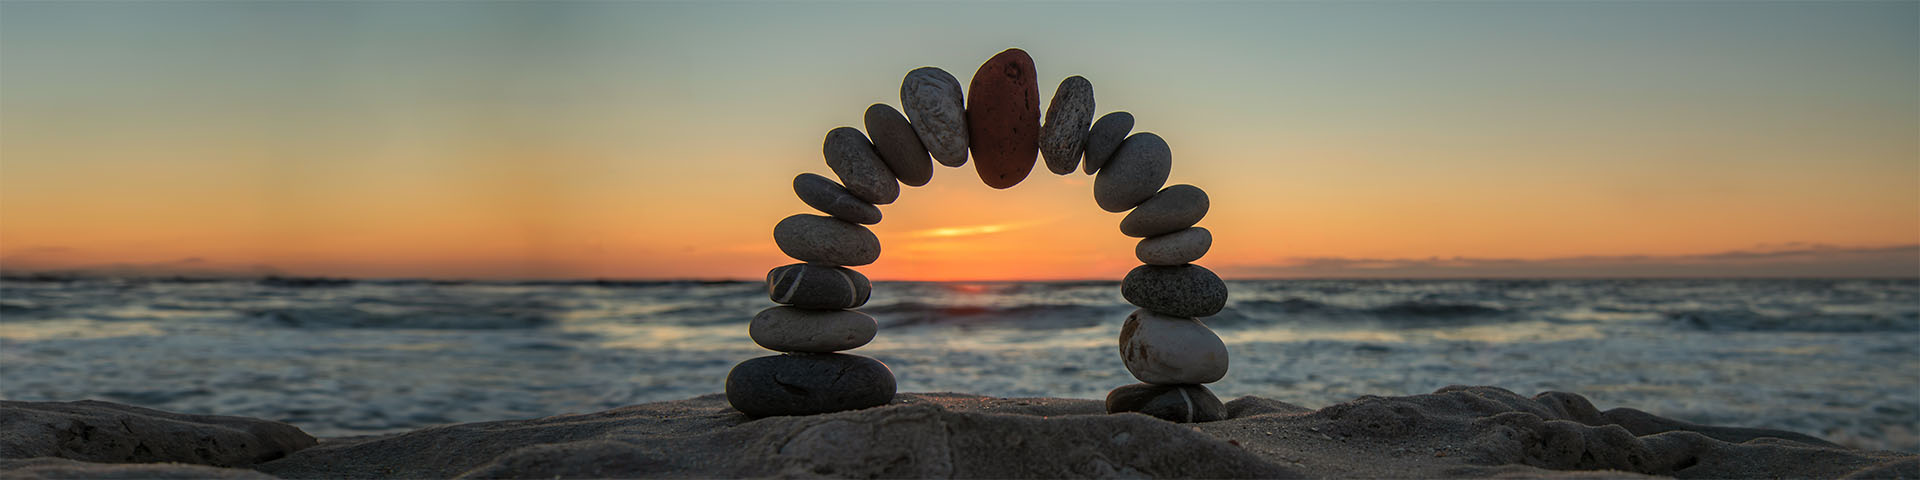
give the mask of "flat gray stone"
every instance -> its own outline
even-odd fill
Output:
[[[871,142],[857,129],[850,127],[837,127],[827,134],[824,141],[823,153],[826,163],[849,192],[859,199],[877,205],[890,204],[898,198],[900,186],[897,179],[875,150]]]
[[[1130,315],[1123,326],[1119,339],[1119,348],[1125,368],[1137,379],[1146,383],[1165,385],[1182,385],[1212,383],[1224,377],[1228,370],[1227,350],[1222,340],[1212,331],[1196,319],[1166,315],[1140,308]]]
[[[964,95],[960,82],[948,72],[935,67],[922,67],[909,72],[903,80],[901,88],[902,109],[924,146],[935,160],[948,167],[958,167],[967,163],[969,142]]]
[[[1088,129],[1093,120],[1095,104],[1093,89],[1089,81],[1080,76],[1071,76],[1062,81],[1051,100],[1045,115],[1039,138],[1039,148],[1049,170],[1058,175],[1070,174],[1079,166],[1087,136]]]
[[[1201,258],[1209,251],[1212,240],[1211,232],[1203,227],[1192,227],[1171,233],[1142,239],[1136,246],[1136,257],[1144,264],[1162,266],[1175,266],[1188,264]]]
[[[857,271],[843,267],[797,263],[774,268],[768,272],[767,281],[769,298],[776,303],[812,309],[842,309],[855,308],[865,304],[871,293],[871,284],[868,278]]]
[[[1136,207],[1124,217],[1119,226],[1122,233],[1127,236],[1142,238],[1170,233],[1193,226],[1203,219],[1210,207],[1209,198],[1203,190],[1192,185],[1183,184],[1166,187]]]
[[[1128,112],[1121,111],[1107,114],[1094,123],[1090,129],[1084,145],[1084,172],[1091,175],[1097,173],[1111,158],[1113,154],[1127,137],[1135,123],[1134,117]]]
[[[1176,266],[1142,265],[1130,271],[1122,280],[1122,294],[1126,301],[1136,306],[1169,315],[1183,317],[1202,317],[1214,315],[1223,309],[1228,296],[1227,287],[1219,277],[1209,270],[1198,265],[1187,264]]]
[[[809,173],[804,173],[794,177],[793,186],[796,194],[803,202],[821,212],[849,222],[871,225],[879,223],[882,218],[882,212],[877,206],[855,197],[837,182],[820,175]]]
[[[852,354],[820,353],[816,354],[786,354],[754,358],[740,363],[729,372],[725,384],[726,396],[729,404],[739,411],[753,417],[808,415],[868,408],[883,405],[892,400],[896,386],[894,376],[886,365],[872,358]]]
[[[1150,198],[1162,188],[1170,175],[1172,158],[1169,147],[1163,139],[1153,133],[1141,132],[1127,138],[1113,155],[1112,159],[1098,171],[1095,178],[1094,193],[1096,203],[1107,212],[1121,212],[1133,208]]]
[[[806,214],[797,214],[788,217],[776,224],[773,232],[774,240],[781,251],[790,257],[803,262],[839,266],[857,266],[870,264],[877,260],[880,254],[880,244],[876,236],[866,227],[831,217]]]
[[[854,349],[869,343],[877,333],[877,321],[871,316],[853,310],[821,310],[784,306],[762,310],[751,321],[749,331],[751,339],[763,348],[783,352],[827,353]]]
[[[1228,416],[1227,408],[1205,385],[1162,385],[1139,383],[1119,387],[1111,391],[1106,398],[1105,407],[1109,414],[1129,412],[1140,413],[1177,423],[1198,423],[1225,420]]]
[[[221,467],[247,466],[276,459],[318,443],[314,438],[294,426],[279,422],[241,417],[173,413],[101,401],[84,400],[73,402],[34,402],[0,401],[0,458],[56,457],[85,462],[108,463],[146,463],[173,462]]]
[[[864,115],[864,125],[876,151],[900,183],[912,186],[923,186],[931,180],[933,161],[906,117],[889,105],[882,103],[876,103],[868,108]]]

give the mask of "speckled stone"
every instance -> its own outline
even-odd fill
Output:
[[[808,415],[875,407],[891,402],[896,388],[894,376],[884,363],[865,356],[834,353],[796,353],[760,357],[741,362],[730,371],[725,382],[726,397],[732,407],[751,417]]]
[[[773,233],[774,240],[781,251],[790,257],[804,262],[840,266],[855,266],[871,264],[880,256],[880,244],[876,236],[867,228],[853,223],[831,217],[806,214],[798,214],[787,217],[775,225]]]
[[[1134,268],[1122,280],[1122,294],[1127,302],[1139,307],[1168,315],[1183,317],[1202,317],[1214,315],[1222,310],[1228,297],[1227,287],[1216,274],[1198,265],[1188,264],[1177,266],[1164,266],[1144,265]]]
[[[868,108],[864,115],[864,125],[876,151],[899,182],[911,186],[923,186],[930,181],[932,173],[932,162],[927,151],[906,117],[889,105],[882,103],[876,103]]]
[[[858,271],[842,267],[797,263],[774,268],[768,272],[767,281],[769,298],[776,303],[812,309],[841,309],[854,308],[864,305],[871,295],[871,284],[869,279]]]
[[[1112,159],[1098,171],[1095,178],[1094,193],[1096,203],[1103,209],[1110,212],[1121,212],[1132,208],[1148,199],[1164,186],[1170,175],[1172,158],[1169,147],[1163,139],[1153,133],[1141,132],[1127,138],[1113,155]]]
[[[1090,129],[1084,147],[1084,173],[1095,174],[1104,166],[1132,130],[1136,119],[1128,112],[1121,111],[1110,113],[1101,117]]]
[[[1209,198],[1203,190],[1191,185],[1182,184],[1167,187],[1136,207],[1124,217],[1119,226],[1122,233],[1127,236],[1142,238],[1165,234],[1191,227],[1203,219],[1210,207]]]
[[[1136,246],[1136,257],[1145,264],[1163,266],[1174,266],[1187,264],[1202,258],[1210,249],[1212,237],[1209,231],[1203,227],[1192,227],[1168,234],[1142,239]]]
[[[809,173],[803,173],[794,178],[793,187],[797,197],[805,203],[821,212],[849,222],[871,225],[879,223],[883,215],[877,206],[855,197],[837,182],[820,175]]]
[[[1139,383],[1119,387],[1109,392],[1105,402],[1108,414],[1131,412],[1140,413],[1177,423],[1196,423],[1223,420],[1227,419],[1227,409],[1215,394],[1203,385],[1162,385]]]
[[[1062,81],[1051,100],[1040,131],[1039,144],[1040,151],[1050,172],[1061,175],[1070,174],[1079,166],[1087,136],[1088,129],[1093,119],[1095,104],[1093,89],[1089,81],[1080,76],[1071,76]]]
[[[857,348],[870,342],[877,333],[877,321],[872,317],[860,312],[849,310],[820,310],[786,306],[764,309],[752,319],[749,330],[750,338],[763,348],[784,352],[827,353]]]
[[[948,72],[935,67],[921,67],[908,73],[902,82],[901,91],[902,108],[923,145],[937,162],[949,167],[958,167],[967,163],[969,143],[965,100],[960,82]]]
[[[1166,315],[1140,308],[1130,315],[1123,326],[1119,340],[1119,348],[1125,368],[1137,379],[1146,383],[1165,385],[1204,384],[1220,380],[1228,372],[1228,354],[1223,341],[1212,331],[1196,319]]]
[[[1040,114],[1036,73],[1032,59],[1025,51],[1016,48],[1000,52],[983,64],[975,74],[968,89],[967,118],[969,144],[975,168],[982,181],[992,188],[1003,189],[1016,185],[1027,177],[1037,159]]]
[[[900,187],[897,180],[864,134],[852,127],[839,127],[832,130],[826,135],[823,147],[823,154],[828,165],[848,191],[861,200],[877,205],[889,204],[897,199]]]

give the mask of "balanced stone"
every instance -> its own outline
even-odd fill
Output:
[[[878,205],[885,205],[897,199],[899,192],[899,185],[896,178],[878,154],[869,140],[857,129],[850,127],[839,127],[830,131],[825,138],[823,152],[827,164],[849,191],[859,199]]]
[[[1141,383],[1119,387],[1111,391],[1106,398],[1105,405],[1108,413],[1135,412],[1178,423],[1196,423],[1223,420],[1227,418],[1227,412],[1223,403],[1205,385],[1161,385]]]
[[[794,178],[793,187],[796,194],[803,202],[821,212],[846,221],[869,225],[879,223],[883,216],[878,207],[854,196],[837,182],[820,175],[809,173],[803,173]]]
[[[1145,238],[1136,245],[1136,257],[1142,262],[1149,265],[1172,266],[1187,264],[1199,259],[1209,251],[1212,240],[1210,232],[1203,227],[1193,227],[1167,234]]]
[[[1228,357],[1225,345],[1217,335],[1196,319],[1165,315],[1141,308],[1130,315],[1123,326],[1119,340],[1119,348],[1124,365],[1133,376],[1143,382],[1166,385],[1199,384],[1215,382],[1223,378],[1228,369]]]
[[[777,303],[812,309],[838,309],[855,308],[865,304],[871,295],[871,284],[868,278],[859,272],[842,267],[799,263],[774,268],[767,275],[768,294],[771,300]]]
[[[948,72],[936,67],[922,67],[909,72],[902,82],[901,91],[902,108],[923,145],[938,162],[949,167],[958,167],[967,163],[969,142],[966,111],[961,84]]]
[[[1134,118],[1129,112],[1113,112],[1103,116],[1093,124],[1088,133],[1084,148],[1084,172],[1091,175],[1100,170],[1107,162],[1130,132],[1134,124]]]
[[[1124,217],[1119,226],[1122,233],[1127,236],[1142,238],[1165,234],[1190,227],[1198,223],[1206,214],[1210,206],[1208,195],[1200,188],[1185,184],[1167,187],[1136,207]]]
[[[842,266],[855,266],[871,264],[880,256],[880,244],[876,236],[866,227],[831,217],[806,214],[796,214],[786,218],[776,224],[773,234],[775,242],[781,251],[790,257],[804,262]]]
[[[1089,81],[1080,76],[1072,76],[1062,81],[1051,100],[1040,131],[1039,148],[1049,170],[1058,175],[1071,174],[1078,166],[1083,152],[1089,126],[1092,122],[1095,104],[1092,87]]]
[[[967,121],[969,144],[977,173],[988,186],[998,189],[1010,188],[1027,177],[1037,158],[1040,115],[1036,74],[1033,61],[1025,51],[1015,48],[1000,52],[983,64],[973,77],[967,93]]]
[[[778,306],[761,311],[751,321],[749,330],[750,338],[757,344],[767,349],[784,352],[800,352],[827,353],[857,348],[870,342],[877,333],[877,321],[871,316],[853,310],[819,310],[786,306]]]
[[[872,358],[849,354],[825,353],[818,354],[798,353],[760,357],[741,362],[728,373],[725,386],[727,400],[735,409],[753,417],[818,414],[880,406],[892,401],[896,387],[895,379],[886,365]]]
[[[1151,197],[1164,185],[1170,174],[1172,162],[1170,149],[1164,140],[1155,134],[1143,132],[1127,137],[1106,165],[1102,166],[1095,177],[1094,194],[1096,202],[1102,209],[1111,212],[1121,212],[1134,207]]]
[[[1135,306],[1169,315],[1184,317],[1202,317],[1214,315],[1223,309],[1228,295],[1227,287],[1217,275],[1203,267],[1191,264],[1173,266],[1142,265],[1131,270],[1122,280],[1122,293],[1125,300]]]
[[[910,186],[922,186],[930,181],[932,173],[932,162],[925,147],[906,117],[889,105],[882,103],[876,103],[868,108],[864,115],[864,124],[877,153],[900,182]]]

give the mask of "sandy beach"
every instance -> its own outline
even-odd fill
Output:
[[[1365,397],[1315,410],[1252,395],[1228,401],[1229,420],[1199,424],[1176,424],[1137,414],[1106,415],[1099,401],[1051,398],[999,398],[950,393],[903,393],[887,406],[823,415],[752,419],[731,409],[720,395],[531,419],[448,425],[389,435],[315,439],[286,424],[243,418],[175,414],[103,402],[5,402],[0,417],[0,462],[13,478],[634,478],[645,477],[1014,478],[1145,477],[1240,478],[1433,478],[1438,477],[1615,478],[1649,475],[1682,478],[1912,478],[1920,475],[1920,455],[1850,449],[1810,436],[1775,430],[1690,424],[1623,407],[1600,412],[1580,395],[1550,391],[1529,397],[1493,387],[1448,387],[1432,394],[1397,397]]]

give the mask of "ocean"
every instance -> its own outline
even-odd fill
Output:
[[[0,283],[0,399],[35,401],[104,400],[180,412],[246,416],[286,421],[320,437],[390,433],[440,424],[538,417],[718,393],[733,364],[769,353],[747,339],[748,319],[771,304],[759,282],[462,282],[271,279],[242,281],[9,279]],[[1316,408],[1361,396],[1423,394],[1451,384],[1495,385],[1527,395],[1552,390],[1584,394],[1600,408],[1630,407],[1693,422],[1799,431],[1858,448],[1920,451],[1920,280],[1312,280],[1231,281],[1228,309],[1204,321],[1224,338],[1232,355],[1230,373],[1212,388],[1224,400],[1251,394]],[[1108,389],[1133,382],[1116,353],[1118,329],[1131,308],[1120,299],[1117,282],[878,283],[866,308],[883,326],[876,341],[855,351],[889,364],[903,392],[959,392],[1011,397],[1103,398]]]

